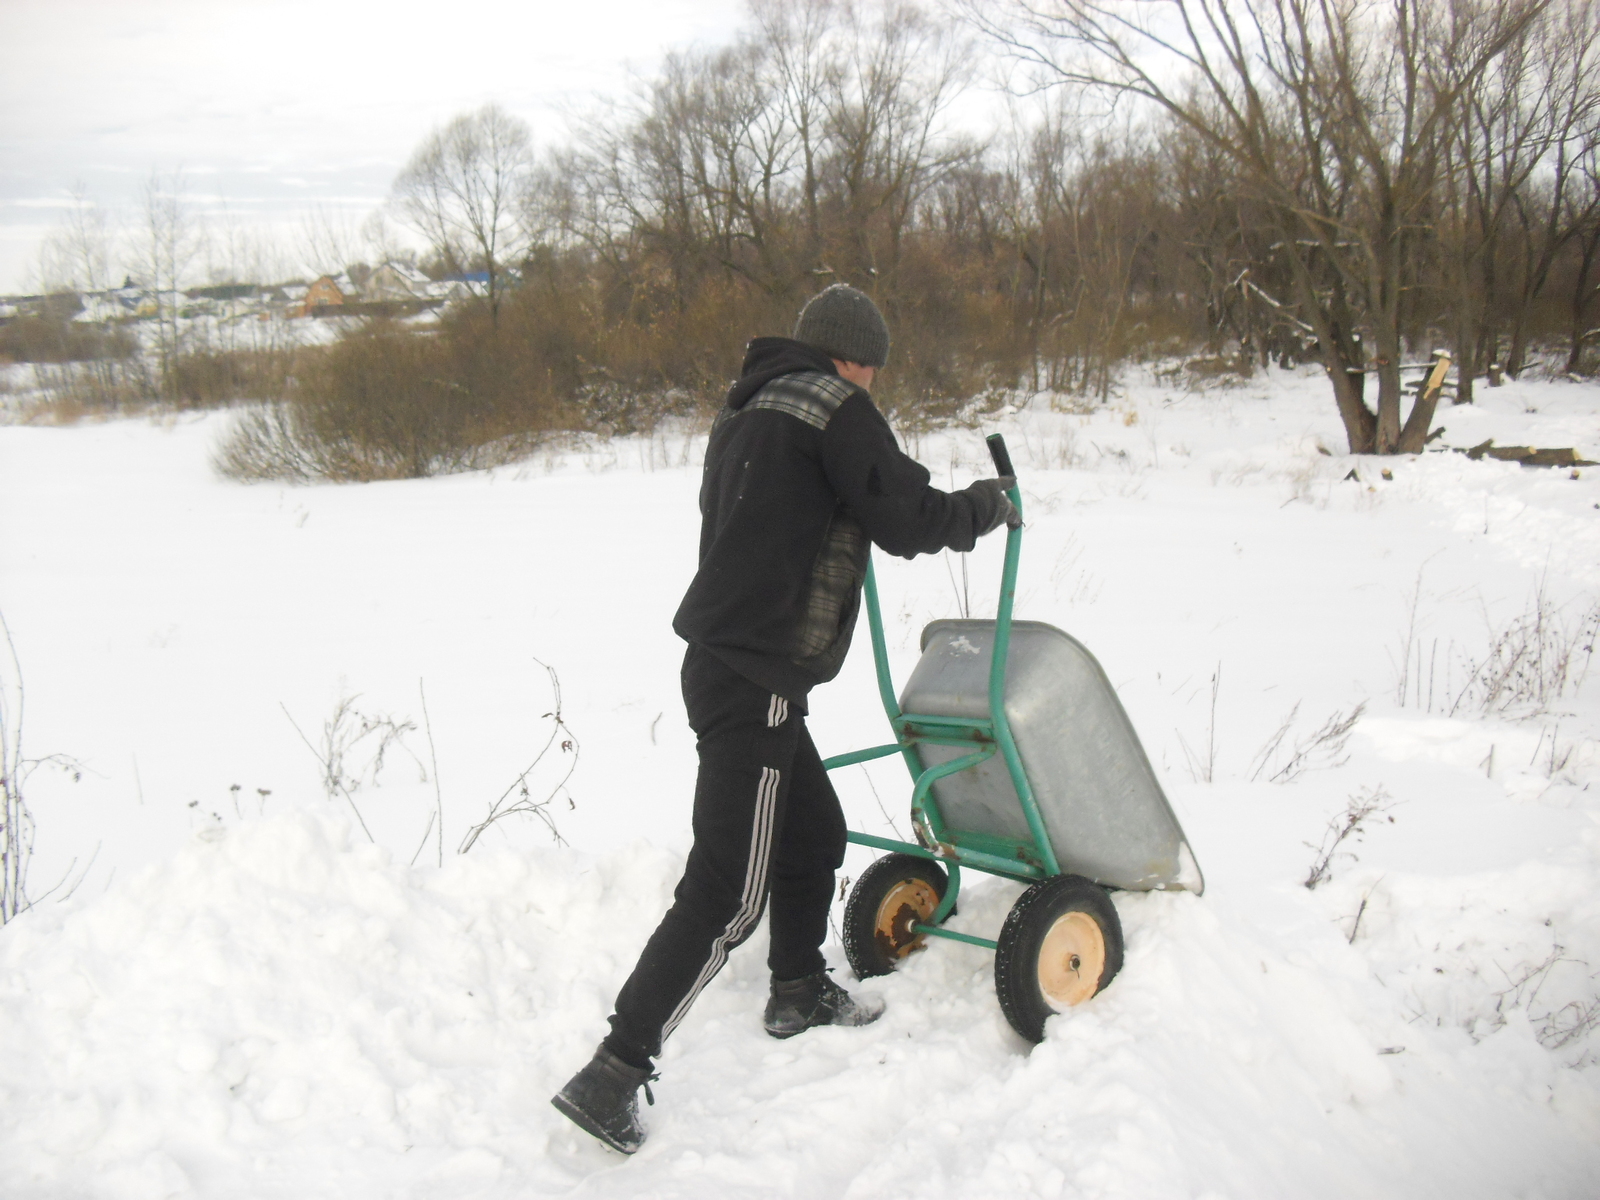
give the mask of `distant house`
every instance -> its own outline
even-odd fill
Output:
[[[423,272],[409,264],[391,261],[383,264],[373,270],[368,277],[363,289],[363,299],[370,303],[405,302],[426,298],[429,294],[431,281]]]
[[[473,272],[460,272],[446,276],[433,286],[435,295],[453,305],[470,297],[486,297],[488,293],[488,274],[485,270]]]
[[[316,280],[307,288],[300,315],[311,316],[338,315],[330,314],[327,310],[338,308],[342,309],[347,303],[347,296],[332,276],[323,275]]]
[[[134,306],[124,299],[119,290],[111,291],[84,293],[82,299],[85,310],[74,319],[94,323],[100,323],[125,319]]]

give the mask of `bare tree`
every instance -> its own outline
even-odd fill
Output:
[[[39,283],[42,291],[96,292],[111,285],[111,253],[113,234],[108,213],[90,198],[82,182],[72,185],[69,204],[59,225],[46,238],[40,252]]]
[[[314,275],[334,274],[363,258],[363,239],[352,213],[345,209],[334,208],[320,203],[311,206],[301,214],[297,250],[297,255],[302,268]]]
[[[948,172],[977,158],[976,147],[949,135],[943,126],[948,108],[970,77],[970,54],[951,30],[908,3],[889,3],[869,16],[857,7],[846,8],[834,52],[840,68],[827,76],[823,93],[828,127],[828,175],[841,217],[837,238],[844,274],[868,288],[879,275],[891,275],[898,266],[904,238],[919,203]]]
[[[1280,226],[1279,246],[1296,282],[1297,298],[1315,332],[1352,452],[1418,452],[1426,440],[1435,401],[1419,396],[1403,423],[1400,369],[1408,295],[1415,287],[1416,249],[1434,198],[1441,147],[1457,117],[1461,91],[1479,78],[1547,5],[1548,0],[1466,0],[1448,9],[1435,0],[1393,0],[1371,7],[1332,0],[1016,0],[1006,19],[969,0],[968,17],[1051,82],[1068,82],[1154,106],[1228,157],[1251,193],[1272,207]],[[1373,340],[1370,366],[1379,383],[1376,413],[1365,403],[1363,383],[1370,364],[1360,330]],[[1428,64],[1443,58],[1459,65],[1448,79],[1429,72]]]
[[[531,133],[526,123],[492,103],[472,113],[462,114],[424,140],[392,186],[397,210],[426,240],[445,263],[459,272],[475,267],[487,273],[487,301],[496,322],[506,282],[505,269],[523,250],[519,237],[521,202],[533,165]]]
[[[180,171],[165,176],[154,170],[143,185],[138,224],[132,233],[132,259],[137,273],[148,290],[156,321],[158,367],[163,388],[170,392],[176,360],[181,350],[180,341],[178,291],[204,250],[206,230],[186,199],[186,180]]]
[[[1559,257],[1578,236],[1585,223],[1593,219],[1600,197],[1594,194],[1586,168],[1600,151],[1600,7],[1592,0],[1573,0],[1548,10],[1538,28],[1537,54],[1550,116],[1540,166],[1514,207],[1517,256],[1520,260],[1506,364],[1510,374],[1519,375],[1526,365],[1531,318],[1536,301],[1543,295]]]
[[[805,233],[800,259],[808,270],[821,270],[823,248],[820,197],[820,165],[827,115],[826,95],[834,89],[837,70],[828,53],[828,36],[837,19],[838,5],[832,0],[752,0],[752,14],[763,43],[770,48],[770,65],[779,81],[785,117],[794,131],[801,167],[800,197]]]
[[[1508,373],[1515,376],[1525,365],[1530,315],[1564,246],[1572,236],[1570,195],[1581,186],[1581,162],[1600,134],[1600,46],[1597,42],[1596,7],[1591,0],[1577,0],[1542,11],[1487,68],[1459,86],[1460,112],[1445,143],[1439,234],[1455,329],[1459,402],[1471,402],[1474,379],[1502,357]],[[1450,87],[1463,64],[1446,58],[1432,66]]]
[[[1595,300],[1600,299],[1600,288],[1593,282],[1600,263],[1600,144],[1592,144],[1578,157],[1578,183],[1567,195],[1564,222],[1569,232],[1568,247],[1572,259],[1571,276],[1566,288],[1568,351],[1564,369],[1567,374],[1577,373],[1582,367],[1586,344],[1599,332],[1590,325]]]
[[[1065,92],[1056,94],[1033,126],[1019,130],[1011,164],[1005,227],[1028,281],[1027,298],[1015,311],[1026,327],[1034,387],[1107,397],[1115,364],[1123,357],[1133,294],[1150,286],[1148,249],[1163,200],[1157,161],[1137,129],[1123,122],[1088,119]]]
[[[416,252],[405,244],[381,208],[374,209],[358,222],[351,211],[318,204],[302,213],[295,254],[301,269],[316,275],[334,275],[342,271],[360,273],[360,268],[391,262],[415,263]]]
[[[673,307],[689,308],[707,277],[739,278],[785,306],[814,288],[818,276],[848,278],[893,303],[893,277],[919,209],[944,177],[978,158],[974,146],[946,134],[944,118],[967,73],[968,57],[947,27],[905,3],[858,6],[818,0],[765,0],[754,7],[755,30],[727,48],[669,55],[661,72],[632,106],[605,111],[584,129],[585,150],[564,160],[562,193],[585,241],[630,280],[630,293],[659,291],[638,268],[641,254],[665,268]]]

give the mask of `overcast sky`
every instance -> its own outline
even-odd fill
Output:
[[[40,241],[58,219],[76,181],[101,205],[131,214],[141,185],[153,170],[185,172],[191,196],[214,209],[220,196],[237,223],[274,225],[287,237],[313,203],[349,209],[357,220],[381,203],[397,170],[428,131],[455,114],[493,99],[531,122],[540,141],[562,138],[561,114],[599,93],[618,94],[627,87],[630,70],[647,75],[665,49],[727,40],[743,19],[743,0],[329,0],[0,0],[0,294],[28,287]]]

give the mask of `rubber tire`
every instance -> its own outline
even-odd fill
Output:
[[[1104,965],[1091,996],[1101,993],[1122,967],[1124,944],[1119,918],[1106,890],[1082,876],[1062,875],[1033,884],[1014,902],[999,936],[994,964],[996,993],[1005,1018],[1017,1033],[1034,1044],[1043,1041],[1045,1022],[1059,1010],[1047,999],[1040,984],[1040,957],[1045,938],[1062,917],[1075,913],[1085,914],[1098,926],[1104,947]]]
[[[891,853],[879,859],[864,871],[851,891],[844,914],[843,939],[847,958],[858,979],[891,973],[905,956],[919,947],[926,937],[918,937],[907,944],[911,947],[898,954],[889,953],[878,941],[877,924],[880,907],[894,889],[904,883],[919,881],[928,884],[942,901],[948,885],[948,877],[943,867],[929,860],[903,853]]]

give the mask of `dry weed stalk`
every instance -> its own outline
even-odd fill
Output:
[[[75,759],[58,753],[30,759],[23,752],[25,688],[19,659],[8,623],[0,612],[0,632],[5,639],[9,668],[0,679],[0,802],[4,802],[0,817],[0,924],[5,924],[32,906],[27,894],[27,878],[34,845],[35,823],[25,797],[25,783],[38,768],[48,766],[72,774],[75,783],[81,777],[82,765]]]
[[[1555,944],[1541,963],[1525,965],[1519,977],[1512,979],[1508,972],[1509,986],[1494,994],[1496,998],[1494,1027],[1504,1026],[1506,1013],[1519,1007],[1526,1010],[1536,1038],[1546,1049],[1554,1051],[1565,1047],[1600,1025],[1600,998],[1575,999],[1539,1015],[1532,1009],[1552,972],[1560,964],[1567,963],[1579,967],[1588,967],[1587,961],[1567,957],[1564,945]]]
[[[427,770],[405,744],[403,736],[416,730],[415,723],[408,719],[397,721],[387,716],[362,713],[353,706],[359,696],[340,697],[331,718],[325,722],[321,747],[314,746],[280,701],[280,708],[322,768],[322,785],[329,801],[343,796],[370,842],[376,840],[354,800],[354,793],[366,783],[375,783],[383,768],[388,751],[398,744],[417,764],[423,780],[427,780]],[[376,746],[362,766],[351,769],[351,756],[356,747],[376,735]]]
[[[1341,853],[1354,859],[1353,851],[1340,851],[1339,847],[1350,838],[1360,840],[1365,832],[1364,826],[1369,821],[1386,813],[1393,805],[1393,800],[1381,785],[1371,788],[1363,788],[1349,798],[1344,813],[1330,820],[1320,844],[1314,847],[1316,855],[1303,885],[1310,890],[1330,879],[1332,862]],[[1395,818],[1386,815],[1387,822],[1392,823]]]
[[[1249,777],[1250,782],[1256,782],[1276,753],[1285,738],[1293,726],[1302,701],[1296,701],[1276,731],[1267,741],[1252,761],[1252,767]]]
[[[1337,710],[1316,731],[1295,741],[1292,752],[1284,765],[1268,776],[1269,782],[1284,783],[1292,781],[1312,767],[1338,767],[1348,760],[1345,750],[1353,730],[1365,712],[1366,702],[1362,700],[1347,714]],[[1293,723],[1299,708],[1298,701],[1278,730],[1257,755],[1250,779],[1253,783],[1267,770]]]
[[[1452,716],[1464,708],[1484,715],[1537,714],[1562,697],[1569,688],[1580,688],[1586,677],[1600,630],[1600,600],[1595,601],[1575,621],[1563,619],[1560,605],[1551,600],[1542,583],[1524,611],[1498,632],[1491,631],[1490,645],[1484,659],[1468,663],[1468,679],[1449,709]]]
[[[1197,782],[1214,783],[1216,762],[1216,713],[1222,670],[1220,660],[1210,680],[1210,700],[1208,728],[1204,757],[1194,752],[1180,731],[1178,738],[1186,757],[1192,778]]]
[[[419,677],[419,691],[430,755],[430,762],[436,797],[436,811],[431,816],[418,847],[411,860],[413,864],[427,841],[429,833],[437,826],[437,865],[443,867],[443,830],[444,820],[441,783],[437,763],[436,749],[431,729],[431,722],[426,701],[424,682]]]
[[[1557,1050],[1565,1047],[1600,1026],[1600,997],[1584,1001],[1574,1000],[1536,1019],[1535,1036],[1547,1050]]]
[[[565,844],[548,809],[556,797],[563,792],[579,761],[579,742],[563,719],[561,690],[558,674],[552,666],[535,659],[548,674],[554,699],[554,708],[541,717],[552,722],[547,740],[533,760],[491,806],[485,819],[469,829],[458,850],[459,855],[467,853],[485,831],[497,822],[515,814],[531,815],[542,821],[557,844]],[[529,785],[529,777],[559,740],[559,753],[570,756],[564,772],[542,799],[535,800]],[[569,808],[574,804],[568,795]]]

